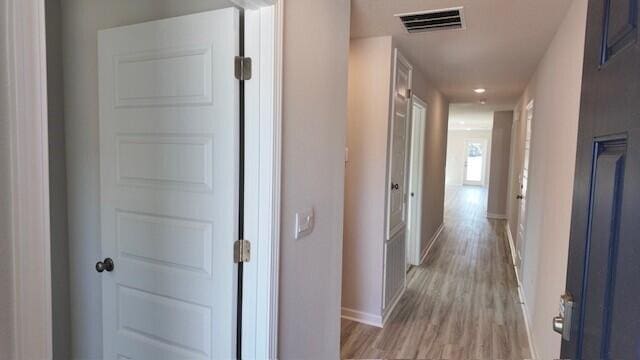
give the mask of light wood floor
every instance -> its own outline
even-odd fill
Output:
[[[423,265],[411,269],[408,275],[406,292],[382,329],[342,319],[341,358],[428,359],[521,359],[530,357],[525,327],[517,292],[517,287],[504,228],[504,221],[488,220],[486,216],[486,189],[475,187],[448,187],[446,193],[444,229]]]

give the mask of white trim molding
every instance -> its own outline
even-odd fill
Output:
[[[407,243],[408,255],[410,260],[409,265],[418,266],[421,262],[420,254],[421,242],[423,203],[422,191],[424,180],[424,145],[426,141],[425,134],[426,124],[428,120],[428,104],[413,93],[411,100],[412,104],[410,113],[411,115],[411,125],[412,131],[415,130],[414,107],[418,107],[422,109],[424,115],[417,130],[422,133],[420,145],[416,159],[414,152],[413,143],[414,136],[412,132],[410,158],[418,160],[417,169],[413,169],[415,165],[410,162],[411,166],[409,171],[410,185],[413,180],[413,171],[418,170],[417,188],[421,190],[419,190],[417,198],[416,215],[417,223],[413,224],[411,221],[413,217],[410,205],[409,207],[408,230],[411,230],[407,238],[414,240]],[[410,233],[415,233],[418,235],[414,237]],[[416,229],[409,229],[412,225]]]
[[[420,265],[423,264],[426,259],[427,255],[429,254],[435,243],[439,238],[444,229],[444,223],[441,223],[439,227],[436,232],[430,240],[429,246],[425,249],[421,257],[420,261]]]
[[[277,359],[279,262],[280,217],[281,131],[282,34],[282,0],[275,5],[259,7],[245,10],[245,56],[251,57],[254,64],[252,78],[245,82],[245,119],[246,123],[245,162],[245,237],[252,242],[252,260],[244,265],[243,276],[243,357],[259,359]]]
[[[491,213],[487,212],[486,216],[488,219],[499,220],[505,220],[507,219],[507,215],[505,214],[501,214]]]
[[[276,5],[277,0],[232,0],[232,2],[242,8],[247,9],[258,9],[264,7]]]
[[[524,295],[522,292],[522,287],[518,279],[518,295],[520,298],[520,305],[522,308],[522,316],[524,319],[524,326],[527,331],[527,339],[529,342],[529,350],[531,353],[531,359],[538,359],[538,353],[536,350],[535,343],[533,340],[533,331],[531,331],[531,325],[529,321],[529,309],[527,308],[527,304],[524,300]]]
[[[48,139],[46,56],[44,0],[8,0],[7,31],[8,50],[7,54],[8,68],[2,70],[8,74],[9,117],[11,200],[11,240],[13,244],[14,326],[14,354],[16,359],[52,359],[52,313],[50,254]]]
[[[363,312],[343,307],[341,309],[341,317],[345,319],[381,328],[383,327],[383,321],[382,316]]]
[[[519,265],[517,260],[518,258],[516,252],[515,244],[513,236],[508,221],[505,225],[505,230],[507,237],[510,249],[511,259],[512,257],[512,263],[514,267],[516,270],[516,276],[518,276],[517,267]]]
[[[269,320],[270,325],[269,342],[269,358],[274,359],[278,358],[279,282],[279,262],[281,211],[282,133],[283,76],[284,12],[284,0],[275,0],[274,29],[275,33],[274,60],[273,99],[274,103],[273,114],[273,181],[272,185],[273,195],[272,211],[273,215],[272,244],[273,250],[270,276],[270,280],[273,286],[270,299],[270,310],[271,316]]]
[[[531,329],[529,311],[526,303],[522,285],[516,264],[516,256],[514,243],[509,224],[507,222],[505,225],[505,231],[507,235],[514,273],[516,278],[518,296],[521,307],[524,320],[527,337],[529,344],[531,359],[536,359],[538,358],[533,337],[533,333]]]

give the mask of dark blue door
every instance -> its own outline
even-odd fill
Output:
[[[576,359],[640,359],[640,45],[638,39],[638,0],[589,0],[577,157],[568,269],[566,290],[575,300],[570,338],[562,342],[562,357]]]

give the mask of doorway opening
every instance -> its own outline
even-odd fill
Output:
[[[277,356],[277,262],[279,245],[280,77],[282,2],[254,2],[247,8],[226,0],[208,0],[199,7],[150,3],[120,5],[110,2],[46,1],[48,82],[50,109],[65,109],[49,115],[51,128],[63,128],[51,138],[68,150],[52,154],[50,167],[54,173],[66,172],[68,202],[53,201],[51,213],[69,210],[68,225],[53,217],[54,226],[69,226],[69,237],[54,235],[51,248],[62,257],[52,258],[51,276],[54,283],[52,306],[54,310],[53,353],[54,358],[121,358],[125,359],[178,358],[272,358]]]
[[[491,149],[494,110],[478,104],[450,104],[447,143],[446,182],[447,186],[470,186],[487,187],[491,165]]]
[[[464,156],[463,185],[483,186],[485,184],[486,168],[488,153],[487,139],[465,139]]]

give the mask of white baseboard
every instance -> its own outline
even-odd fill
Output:
[[[517,267],[515,266],[517,257],[513,238],[509,224],[507,223],[505,226],[505,230],[507,234],[512,261],[516,278],[518,295],[521,307],[528,339],[530,352],[531,352],[531,359],[536,359],[538,358],[536,349],[534,344],[533,335],[530,324],[528,307],[527,307],[520,277]]]
[[[491,213],[487,212],[486,217],[490,219],[502,220],[506,220],[507,219],[507,215],[505,214],[499,214]]]
[[[381,315],[376,315],[342,307],[341,310],[341,317],[345,319],[350,320],[368,325],[375,326],[381,328],[383,327],[383,319]]]
[[[420,264],[423,264],[427,256],[431,250],[433,246],[438,239],[444,228],[444,223],[441,223],[439,227],[436,232],[430,240],[429,246],[426,248],[422,255],[420,259]]]
[[[406,289],[406,280],[404,285],[401,290],[392,300],[390,304],[384,311],[383,317],[382,320],[382,324],[384,325],[388,319],[388,318],[404,294]]]
[[[512,263],[514,266],[518,263],[517,261],[517,257],[514,239],[508,222],[507,222],[505,226],[505,229],[507,236],[509,244],[512,261]],[[516,270],[516,275],[518,275],[517,272]]]
[[[523,314],[529,345],[531,359],[538,359],[537,351],[536,351],[533,338],[533,334],[531,328],[529,318],[529,313],[528,308],[526,304],[523,300],[522,291],[518,291],[521,297],[521,306]]]

